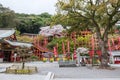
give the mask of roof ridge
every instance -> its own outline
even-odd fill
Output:
[[[0,28],[0,30],[16,30],[13,28]]]

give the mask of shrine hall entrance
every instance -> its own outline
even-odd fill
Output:
[[[3,61],[6,62],[10,62],[11,60],[11,51],[4,51],[3,57]]]

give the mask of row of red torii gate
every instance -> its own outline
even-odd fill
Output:
[[[68,37],[69,37],[73,40],[74,44],[74,47],[72,52],[73,59],[76,59],[77,55],[76,57],[76,51],[77,47],[76,47],[77,45],[82,47],[82,46],[86,45],[86,42],[85,44],[83,40],[83,42],[81,41],[82,44],[79,45],[79,42],[78,44],[76,39],[81,36],[83,37],[81,38],[84,38],[89,35],[90,36],[89,38],[89,42],[88,40],[87,45],[89,47],[85,47],[90,49],[89,50],[88,56],[92,57],[91,58],[95,56],[93,55],[98,55],[98,57],[100,57],[102,53],[101,52],[100,48],[99,47],[98,40],[95,38],[97,37],[92,34],[91,33],[90,31],[81,31],[81,32],[78,36],[75,32],[69,35],[64,35]],[[118,53],[120,49],[120,37],[118,36],[116,37],[112,37],[108,39],[108,51],[109,53],[112,57],[112,61],[110,62],[115,63],[117,64],[120,63],[120,53]],[[63,55],[67,55],[67,53],[71,53],[70,51],[71,51],[70,49],[71,45],[70,47],[70,42],[68,39],[66,43],[64,42],[62,42],[62,51]],[[42,46],[38,43],[41,42],[35,38],[34,41],[35,46],[39,49],[44,49],[44,50],[49,52],[49,51],[46,47],[48,43],[49,43],[48,38],[45,38],[43,42],[44,43],[44,47],[40,47]],[[58,51],[58,47],[59,49],[58,45],[60,44],[56,44],[56,46],[54,46],[52,51],[50,51],[54,53],[54,57],[57,57],[58,58],[60,54]],[[42,55],[40,53],[40,51],[36,52],[35,52],[37,56],[38,56]],[[42,58],[45,56],[41,56]],[[117,51],[117,53],[114,52]]]

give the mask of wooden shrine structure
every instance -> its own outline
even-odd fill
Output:
[[[15,30],[13,29],[2,29],[4,28],[0,29],[0,62],[13,62],[15,59],[16,56],[16,60],[16,61],[20,61],[21,59],[21,57],[19,55],[15,56],[16,52],[17,54],[16,49],[16,48],[23,47],[31,48],[33,45],[30,43],[21,42],[17,41],[17,39],[15,35]]]

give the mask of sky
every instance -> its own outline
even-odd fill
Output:
[[[56,0],[0,0],[0,3],[5,7],[11,8],[10,9],[15,11],[16,13],[20,13],[35,14],[40,14],[45,12],[49,12],[47,13],[54,15],[56,11],[54,10],[56,10],[55,3],[58,1]]]

